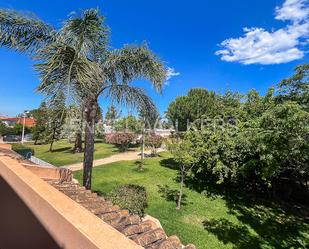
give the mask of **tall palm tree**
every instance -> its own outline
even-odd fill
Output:
[[[63,23],[62,28],[56,29],[40,20],[32,15],[28,15],[9,10],[0,9],[0,45],[29,54],[36,62],[35,67],[42,81],[37,89],[51,99],[55,98],[61,93],[66,93],[67,97],[73,96],[73,99],[83,106],[85,124],[85,138],[84,161],[83,184],[87,189],[91,189],[91,184],[94,148],[94,127],[99,105],[99,96],[114,101],[152,112],[156,108],[151,100],[141,88],[135,87],[130,84],[133,80],[143,78],[151,82],[155,90],[161,92],[163,84],[166,78],[166,70],[162,62],[148,48],[144,43],[140,46],[127,45],[120,49],[113,50],[108,46],[109,30],[104,24],[104,19],[96,8],[84,11],[80,17],[71,17]]]

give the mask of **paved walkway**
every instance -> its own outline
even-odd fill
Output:
[[[138,160],[139,159],[141,158],[140,151],[128,151],[130,152],[125,152],[116,154],[106,158],[94,160],[93,163],[93,167],[94,167],[115,162],[120,161]],[[60,167],[63,168],[67,168],[73,171],[77,171],[83,169],[83,163],[77,163],[75,164],[67,165]],[[146,155],[152,153],[149,151],[145,151],[145,153]],[[159,152],[163,151],[163,149],[158,149],[158,153]]]

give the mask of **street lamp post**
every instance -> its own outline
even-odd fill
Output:
[[[23,145],[24,141],[25,125],[26,114],[30,113],[28,111],[24,111],[23,119],[23,123],[22,136],[21,142]]]

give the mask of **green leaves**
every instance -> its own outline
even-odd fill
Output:
[[[297,68],[297,73],[289,79],[282,82],[280,86],[286,88],[287,92],[274,96],[274,88],[270,88],[265,96],[260,96],[255,90],[251,90],[243,101],[236,95],[229,93],[224,96],[217,95],[202,89],[192,89],[187,96],[178,98],[169,105],[168,115],[169,119],[179,118],[181,128],[186,128],[186,119],[192,122],[194,118],[198,119],[207,118],[203,124],[192,127],[186,132],[183,140],[172,151],[176,161],[181,165],[196,165],[192,168],[192,172],[195,177],[219,183],[243,183],[254,188],[262,185],[270,187],[284,177],[301,185],[308,180],[309,172],[309,112],[306,104],[308,101],[306,88],[308,84],[308,65],[304,65]]]
[[[278,86],[279,86],[279,93],[280,93],[277,99],[282,102],[288,100],[295,101],[299,104],[307,111],[309,111],[309,65],[307,62],[306,64],[300,65],[295,68],[295,74],[291,77],[280,82]]]
[[[188,124],[192,123],[193,126],[199,128],[203,125],[204,121],[206,122],[210,120],[218,119],[224,117],[235,117],[239,116],[240,106],[240,95],[236,93],[227,92],[225,95],[221,95],[214,92],[203,89],[196,88],[190,90],[187,96],[183,96],[177,97],[174,101],[170,103],[166,115],[171,123],[178,123],[178,130],[184,131],[188,128]]]
[[[141,132],[142,128],[142,123],[136,117],[132,115],[128,115],[127,117],[124,117],[116,121],[114,125],[116,131],[129,132],[137,133]]]
[[[200,159],[198,155],[200,155],[199,154],[197,149],[198,145],[195,140],[195,144],[188,136],[183,139],[180,140],[176,139],[171,139],[171,140],[167,142],[167,145],[169,150],[172,154],[175,161],[180,165],[186,169],[183,171],[189,171],[199,160]]]
[[[258,148],[263,169],[264,175],[266,177],[278,176],[283,172],[288,171],[294,174],[298,174],[302,171],[308,174],[309,156],[309,147],[308,143],[309,139],[309,113],[305,111],[295,102],[287,102],[277,105],[276,107],[265,112],[263,116],[259,120],[259,126],[261,130],[255,137],[256,140],[259,144]]]

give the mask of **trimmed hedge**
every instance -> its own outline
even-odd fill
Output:
[[[12,150],[16,152],[22,156],[27,159],[29,159],[32,154],[33,157],[34,153],[34,150],[31,148],[25,146],[21,144],[12,144]]]

